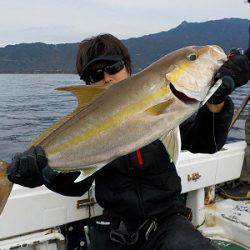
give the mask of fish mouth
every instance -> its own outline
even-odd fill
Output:
[[[172,92],[178,99],[186,104],[194,104],[200,102],[197,99],[189,97],[185,94],[184,93],[177,90],[171,82],[170,83],[170,88]]]

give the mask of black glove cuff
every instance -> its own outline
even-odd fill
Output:
[[[229,75],[230,76],[234,79],[236,86],[235,85],[236,88],[241,86],[247,83],[250,78],[250,63],[248,57],[245,55],[234,55],[233,57],[226,62],[224,64],[219,70],[218,72],[222,75],[221,76]]]
[[[209,104],[213,104],[217,105],[223,103],[226,99],[227,96],[212,96],[208,101]]]
[[[227,96],[231,94],[235,88],[235,83],[232,77],[231,77],[227,75],[222,77],[222,83],[220,86],[213,95],[208,101],[208,103],[213,104],[219,104],[225,101],[227,97]]]
[[[35,146],[36,162],[38,167],[41,172],[43,168],[47,166],[48,162],[48,160],[46,156],[45,152],[43,148],[39,146],[37,146],[36,148]]]
[[[42,171],[42,176],[44,181],[48,183],[52,182],[56,181],[55,180],[60,174],[59,172],[54,170],[48,166],[47,166],[43,168]]]

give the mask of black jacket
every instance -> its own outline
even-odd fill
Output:
[[[170,160],[169,156],[164,146],[160,140],[157,140],[152,143],[132,153],[118,158],[107,165],[93,175],[78,183],[72,182],[78,174],[61,174],[51,183],[45,182],[45,185],[51,190],[67,196],[82,196],[90,187],[95,179],[95,191],[96,199],[99,205],[104,208],[104,213],[113,216],[124,217],[128,219],[139,218],[144,218],[163,214],[166,215],[178,212],[178,203],[177,198],[181,191],[181,182],[180,178],[177,174],[175,166]],[[233,104],[230,98],[228,98],[223,109],[220,113],[214,114],[209,111],[205,104],[198,112],[198,113],[180,126],[182,145],[182,150],[188,150],[194,153],[213,153],[221,149],[225,142],[227,137],[227,133],[233,114]]]

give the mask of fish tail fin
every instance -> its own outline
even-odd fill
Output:
[[[9,165],[7,162],[0,160],[0,216],[4,208],[11,191],[13,186],[13,183],[10,182],[7,177],[7,168]]]

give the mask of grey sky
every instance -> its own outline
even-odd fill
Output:
[[[95,35],[99,33],[108,32],[122,38],[137,37],[143,35],[167,30],[176,26],[185,20],[189,22],[199,22],[230,17],[246,18],[250,19],[250,4],[246,4],[246,0],[153,0],[54,0],[0,0],[0,46],[25,42],[37,42],[56,43],[77,42],[89,36]]]

